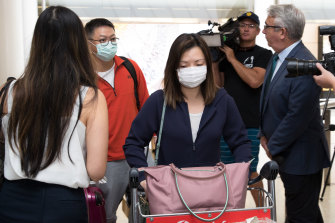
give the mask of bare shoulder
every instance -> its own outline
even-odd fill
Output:
[[[101,92],[98,88],[96,92],[92,87],[89,87],[87,91],[86,95],[83,102],[84,105],[87,105],[93,102],[98,102],[105,99],[105,98],[102,92]]]
[[[107,105],[105,97],[101,91],[98,89],[96,92],[93,88],[89,87],[85,97],[83,101],[83,105],[82,112],[80,118],[80,119],[87,127],[87,122],[89,118],[94,119],[94,117],[102,112],[104,113],[107,108]]]
[[[92,87],[89,87],[87,91],[86,95],[83,102],[84,102],[84,106],[85,105],[91,101],[95,97],[96,93]]]

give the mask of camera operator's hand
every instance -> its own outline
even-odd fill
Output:
[[[233,62],[231,61],[237,60],[235,56],[235,54],[233,50],[234,49],[232,49],[226,45],[224,46],[219,48],[221,51],[225,53],[227,60],[231,63]]]
[[[272,160],[272,156],[270,152],[269,151],[267,144],[268,142],[265,136],[261,136],[260,141],[261,146],[263,147],[268,157]]]
[[[224,52],[228,61],[233,67],[236,72],[243,81],[252,88],[259,88],[262,84],[263,83],[266,70],[264,68],[260,67],[253,67],[251,68],[246,66],[236,58],[234,50],[226,45],[225,46],[218,48],[223,52]]]
[[[335,89],[335,77],[332,73],[325,69],[324,69],[320,63],[316,63],[316,67],[321,71],[321,75],[314,75],[313,77],[317,85],[318,85],[325,88],[331,88]]]

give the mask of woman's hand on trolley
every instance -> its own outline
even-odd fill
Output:
[[[144,189],[145,192],[146,190],[146,180],[144,180],[140,182],[140,186]]]

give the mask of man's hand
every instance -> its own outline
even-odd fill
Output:
[[[225,46],[218,48],[223,52],[224,52],[226,56],[228,61],[229,61],[231,64],[233,60],[236,60],[235,54],[233,50],[229,47],[226,44]]]
[[[317,76],[318,75],[314,75],[313,77],[317,85],[318,85],[325,88],[334,88],[335,86],[335,76],[330,72],[323,68],[321,64],[320,63],[316,63],[316,67],[321,71],[321,75]]]
[[[223,52],[224,52],[228,61],[233,67],[236,72],[243,81],[252,88],[259,88],[262,84],[263,83],[266,70],[264,68],[258,67],[249,68],[247,67],[241,62],[236,58],[234,50],[229,47],[226,44],[225,46],[218,48]]]
[[[264,137],[266,136],[261,136],[260,141],[261,146],[263,147],[268,157],[272,160],[272,156],[270,152],[269,151],[267,144],[268,142],[266,138]]]

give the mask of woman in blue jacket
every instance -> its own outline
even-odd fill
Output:
[[[235,158],[236,162],[250,161],[252,158],[250,149],[251,145],[246,134],[246,130],[234,101],[223,88],[219,89],[215,84],[211,64],[211,58],[208,46],[198,34],[181,34],[173,43],[170,50],[165,70],[164,83],[164,90],[159,90],[151,95],[142,108],[133,122],[124,146],[126,158],[131,167],[146,167],[147,163],[143,150],[149,143],[154,133],[158,135],[162,113],[164,98],[167,104],[161,138],[161,142],[158,161],[159,166],[174,163],[178,168],[196,166],[209,166],[214,165],[220,161],[220,137],[223,136]],[[140,181],[144,180],[144,176],[140,174]]]

